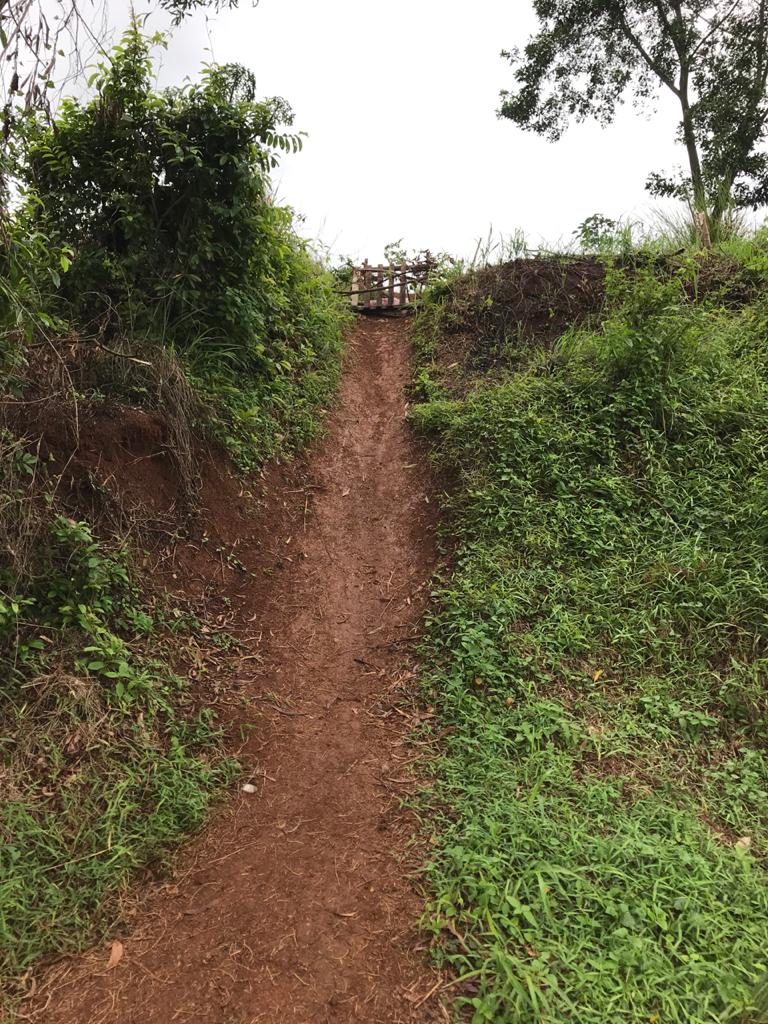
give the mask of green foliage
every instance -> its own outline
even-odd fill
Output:
[[[134,28],[92,79],[97,95],[87,103],[66,99],[51,128],[40,125],[29,133],[27,181],[36,196],[35,213],[51,237],[59,236],[76,244],[76,258],[62,282],[62,295],[77,322],[92,317],[95,297],[128,315],[134,331],[146,332],[181,349],[194,342],[234,369],[277,369],[281,352],[269,351],[269,336],[287,333],[274,314],[287,316],[291,270],[290,218],[268,202],[266,172],[276,164],[276,151],[298,148],[300,137],[278,133],[278,123],[291,121],[291,111],[282,100],[256,101],[254,74],[237,65],[207,67],[199,84],[157,95],[150,88],[152,66],[147,41]],[[274,310],[275,292],[280,295],[284,308]]]
[[[688,302],[680,280],[656,281],[649,272],[610,281],[613,311],[599,330],[569,333],[545,366],[534,361],[498,383],[477,387],[460,401],[434,401],[416,408],[413,419],[432,440],[438,462],[456,483],[448,505],[448,529],[458,545],[453,572],[440,584],[424,650],[427,696],[437,710],[442,752],[428,806],[435,853],[426,873],[433,893],[427,924],[440,940],[436,955],[458,974],[458,1004],[473,1021],[676,1021],[687,1024],[764,1019],[756,1010],[768,939],[764,859],[768,848],[768,767],[765,682],[768,665],[768,570],[766,566],[768,455],[768,311],[762,303],[733,313]]]
[[[69,251],[67,247],[57,247],[43,231],[30,225],[27,218],[21,216],[11,220],[4,220],[0,211],[0,387],[4,387],[23,370],[27,347],[36,336],[44,336],[49,332],[62,333],[64,326],[51,307],[51,294],[60,282],[60,275],[68,261]]]
[[[750,0],[689,0],[669,6],[650,0],[538,0],[533,4],[541,26],[522,52],[505,53],[514,68],[516,90],[503,93],[500,115],[552,139],[559,139],[571,119],[582,120],[592,116],[602,124],[609,124],[627,91],[642,103],[651,101],[661,86],[671,91],[680,106],[679,136],[687,151],[690,175],[671,179],[653,173],[647,186],[654,194],[687,199],[696,209],[710,212],[714,233],[729,206],[756,208],[765,203],[768,185],[768,163],[762,149],[768,115],[765,90],[768,73],[768,23],[763,3]]]
[[[631,253],[635,246],[633,235],[633,225],[629,223],[623,223],[598,213],[586,218],[578,227],[574,233],[574,239],[580,252],[596,254],[607,258]]]
[[[169,847],[202,825],[211,798],[232,776],[234,766],[218,752],[215,722],[210,714],[194,715],[182,680],[172,673],[161,624],[142,600],[130,577],[124,553],[111,551],[96,540],[88,524],[56,513],[49,500],[33,513],[35,461],[23,447],[5,445],[2,521],[5,535],[23,539],[31,527],[47,535],[27,539],[27,550],[14,549],[15,558],[0,566],[0,723],[0,772],[4,780],[4,800],[0,816],[0,948],[0,976],[7,985],[41,955],[78,948],[110,920],[116,898],[136,867],[162,857]]]
[[[291,123],[291,111],[282,99],[256,100],[254,74],[237,65],[207,67],[200,83],[158,94],[152,91],[149,43],[134,25],[108,63],[99,66],[93,78],[95,97],[85,102],[66,99],[52,126],[33,121],[28,128],[25,176],[30,199],[26,214],[41,236],[68,249],[67,272],[60,277],[57,309],[83,332],[97,319],[103,336],[119,343],[127,335],[141,345],[170,347],[182,357],[209,410],[208,418],[242,464],[253,465],[308,438],[317,427],[313,410],[326,402],[332,390],[339,357],[341,312],[330,275],[324,273],[293,231],[291,211],[275,206],[270,200],[268,172],[276,165],[278,153],[298,149],[301,137],[279,131],[279,125]]]
[[[320,431],[323,413],[333,399],[339,379],[342,344],[340,325],[346,322],[331,274],[321,270],[307,248],[290,232],[290,218],[286,211],[275,210],[282,218],[281,264],[269,284],[277,290],[268,294],[274,303],[268,317],[278,336],[272,338],[269,348],[274,367],[244,377],[232,375],[232,361],[220,359],[220,350],[211,351],[206,337],[191,343],[185,356],[192,382],[207,408],[209,422],[242,469],[257,468],[268,459],[285,454],[308,443]]]

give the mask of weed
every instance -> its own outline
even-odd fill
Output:
[[[609,280],[611,311],[599,328],[571,331],[556,348],[544,371],[533,361],[473,389],[463,398],[417,405],[413,417],[456,486],[446,503],[446,526],[458,546],[452,573],[441,582],[422,655],[429,701],[437,710],[444,751],[425,808],[436,851],[425,872],[433,895],[426,920],[437,941],[436,957],[456,972],[457,1007],[475,1021],[665,1021],[694,1023],[755,1020],[768,943],[765,858],[768,853],[768,758],[765,747],[768,581],[764,490],[768,472],[768,361],[762,303],[734,311],[689,302],[685,278],[657,281],[649,271]]]
[[[137,866],[160,861],[168,848],[202,824],[210,800],[232,775],[233,767],[218,751],[215,720],[209,715],[195,716],[181,680],[171,672],[161,630],[132,582],[124,554],[97,541],[87,523],[67,518],[29,489],[36,468],[22,449],[16,463],[17,481],[5,480],[6,521],[11,520],[11,496],[27,510],[17,513],[35,524],[36,541],[0,570],[0,662],[3,666],[0,768],[5,791],[0,821],[3,842],[0,857],[0,972],[7,985],[41,955],[75,949],[109,921],[119,894]]]

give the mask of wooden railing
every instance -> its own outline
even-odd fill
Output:
[[[351,290],[341,293],[350,297],[350,306],[357,311],[382,311],[403,309],[409,305],[416,294],[425,286],[429,272],[434,264],[430,261],[415,263],[403,263],[399,265],[370,265],[367,260],[361,266],[353,268]]]

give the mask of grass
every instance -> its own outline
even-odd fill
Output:
[[[455,481],[446,506],[446,529],[457,549],[451,574],[439,583],[424,651],[426,695],[437,711],[443,751],[426,810],[435,853],[425,872],[433,895],[425,923],[435,936],[435,956],[458,976],[456,1013],[474,1022],[754,1022],[766,1020],[758,983],[768,968],[768,781],[766,683],[768,664],[768,502],[768,306],[757,304],[735,312],[688,302],[680,280],[661,282],[642,272],[630,282],[613,275],[609,317],[594,331],[570,332],[545,359],[538,354],[501,382],[475,384],[463,400],[434,399],[415,407],[414,421],[431,439],[436,459]],[[422,314],[433,341],[435,322],[435,308]]]
[[[7,993],[14,993],[16,979],[40,957],[75,950],[108,929],[118,913],[121,894],[139,866],[159,867],[171,847],[203,825],[210,802],[235,775],[236,765],[223,754],[213,711],[196,712],[185,683],[170,667],[182,659],[191,631],[170,628],[173,620],[161,603],[149,604],[132,581],[125,554],[95,540],[89,524],[39,510],[27,518],[49,535],[30,540],[21,574],[4,569],[0,597],[0,652],[3,666],[0,773],[5,797],[0,812],[0,978]],[[3,493],[23,503],[29,492],[6,472]],[[15,512],[6,499],[4,526]]]

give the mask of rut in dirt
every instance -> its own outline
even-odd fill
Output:
[[[303,515],[286,535],[272,538],[285,552],[267,606],[249,628],[254,641],[252,676],[248,680],[250,737],[241,755],[257,792],[241,796],[182,857],[174,884],[152,892],[140,907],[131,930],[116,933],[125,948],[119,964],[108,971],[104,947],[54,969],[42,983],[36,1018],[54,1024],[264,1024],[364,1021],[385,1024],[446,1019],[434,998],[438,980],[428,969],[417,922],[422,909],[404,860],[413,825],[399,808],[418,751],[407,738],[413,721],[401,705],[413,683],[405,652],[417,629],[434,560],[433,521],[426,462],[407,430],[405,396],[411,358],[405,321],[362,319],[351,336],[340,398],[326,438],[312,457]]]

